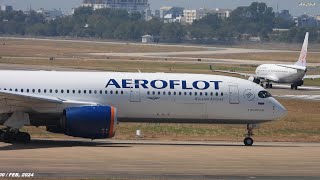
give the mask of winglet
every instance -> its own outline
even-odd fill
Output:
[[[307,63],[306,60],[307,62],[307,54],[308,42],[309,32],[306,32],[306,33],[303,45],[301,51],[299,59],[295,64],[296,65],[306,67]]]

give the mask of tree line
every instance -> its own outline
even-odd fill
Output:
[[[148,21],[144,20],[140,13],[129,13],[125,10],[117,9],[104,9],[94,10],[89,7],[81,7],[76,9],[73,15],[59,17],[53,20],[48,20],[41,14],[31,11],[28,14],[21,11],[0,11],[0,34],[19,35],[48,36],[60,36],[79,37],[109,39],[139,41],[143,35],[148,34],[153,35],[157,41],[164,42],[178,43],[184,41],[190,41],[198,43],[233,42],[247,40],[249,36],[259,37],[264,41],[299,42],[303,41],[304,34],[308,30],[313,38],[309,40],[320,42],[319,27],[307,28],[297,28],[293,22],[276,16],[272,8],[263,3],[253,2],[249,7],[239,7],[234,10],[228,18],[220,18],[214,14],[209,14],[203,18],[195,21],[192,25],[184,25],[180,23],[164,23],[161,19],[154,18]],[[275,34],[272,28],[286,28],[290,31]]]

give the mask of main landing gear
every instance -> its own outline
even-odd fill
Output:
[[[268,82],[266,85],[267,90],[268,88],[272,89],[273,88],[273,84]]]
[[[297,90],[298,88],[299,87],[295,84],[291,84],[291,89],[293,89]]]
[[[15,131],[11,131],[8,129],[6,130],[0,130],[0,140],[1,142],[10,143],[22,143],[27,144],[31,142],[31,138],[29,134],[25,132]]]
[[[252,146],[254,141],[253,140],[251,137],[255,134],[253,134],[253,129],[257,126],[254,124],[247,124],[247,129],[248,133],[246,135],[246,139],[245,137],[244,142],[245,146]]]

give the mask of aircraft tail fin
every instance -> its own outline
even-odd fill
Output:
[[[307,52],[308,44],[309,32],[306,32],[306,33],[303,45],[301,51],[299,59],[295,64],[296,65],[306,67],[307,63]]]

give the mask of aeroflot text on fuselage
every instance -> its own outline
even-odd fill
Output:
[[[156,89],[164,89],[169,87],[171,89],[175,89],[178,87],[184,90],[191,90],[195,89],[200,90],[206,90],[212,87],[216,90],[219,90],[219,84],[223,81],[207,81],[199,80],[191,82],[190,82],[186,80],[160,80],[160,79],[149,81],[150,80],[140,79],[123,79],[118,81],[115,79],[109,79],[107,83],[106,88],[114,86],[116,88],[121,88],[125,89],[136,88],[136,89],[140,88],[149,89],[150,87]]]

